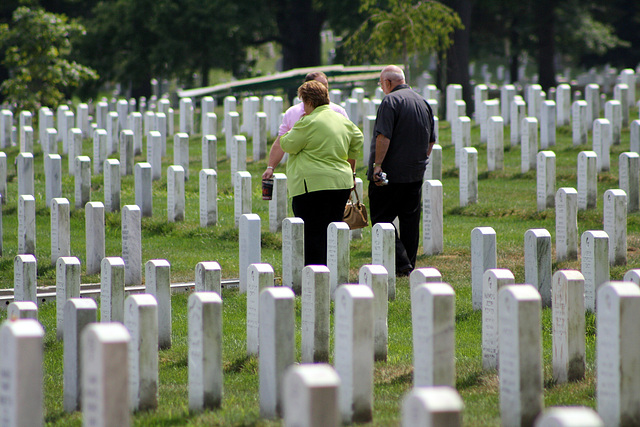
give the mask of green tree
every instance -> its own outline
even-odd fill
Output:
[[[415,2],[411,0],[391,0],[385,8],[378,7],[373,0],[364,0],[361,5],[361,11],[370,15],[355,32],[345,41],[345,47],[350,51],[354,61],[374,61],[389,59],[393,61],[399,60],[405,65],[405,70],[409,70],[410,57],[418,53],[432,52],[437,53],[443,53],[451,46],[453,31],[463,27],[460,18],[452,9],[436,1],[426,0]]]
[[[26,109],[34,110],[44,105],[55,107],[70,95],[72,89],[78,86],[84,81],[98,78],[95,71],[72,60],[73,42],[84,34],[84,27],[74,20],[69,20],[66,16],[50,13],[40,8],[31,9],[23,6],[14,11],[11,24],[0,24],[0,47],[4,52],[3,64],[9,71],[9,78],[0,83],[0,89],[10,103],[15,104],[18,110]]]

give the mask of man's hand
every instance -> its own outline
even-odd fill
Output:
[[[382,169],[380,165],[376,165],[373,169],[373,177],[375,185],[380,186],[384,185],[380,177],[380,173],[382,173]]]

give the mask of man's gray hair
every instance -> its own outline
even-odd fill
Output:
[[[405,78],[404,72],[400,67],[394,66],[387,66],[383,71],[383,78],[390,80],[394,82],[404,82]]]

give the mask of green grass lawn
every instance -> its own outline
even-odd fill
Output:
[[[436,267],[456,292],[456,386],[465,403],[464,418],[466,426],[499,426],[499,386],[496,371],[482,371],[481,354],[481,312],[471,310],[470,232],[476,226],[492,226],[497,232],[498,267],[511,269],[518,283],[524,282],[524,234],[530,228],[547,228],[555,242],[555,217],[553,209],[536,212],[536,172],[520,173],[520,147],[511,148],[508,140],[509,130],[505,128],[505,167],[503,171],[487,172],[486,146],[479,144],[479,127],[472,127],[472,140],[478,149],[479,193],[478,204],[459,208],[458,172],[454,165],[454,154],[448,122],[440,122],[440,143],[443,147],[444,225],[444,252],[436,256],[418,255],[418,267]],[[156,411],[137,413],[133,418],[136,425],[280,425],[259,419],[257,359],[246,356],[245,339],[246,298],[235,289],[224,289],[223,294],[223,357],[225,380],[223,406],[218,410],[197,414],[188,413],[187,354],[187,293],[173,296],[173,348],[160,351],[160,374],[159,407]],[[179,223],[167,223],[166,170],[173,160],[172,138],[168,138],[167,155],[163,160],[163,179],[154,182],[153,218],[142,218],[142,262],[152,259],[167,259],[171,264],[173,282],[193,281],[195,265],[201,261],[219,261],[224,279],[238,277],[238,231],[234,226],[232,189],[222,134],[218,141],[218,226],[199,228],[198,172],[201,167],[200,136],[190,138],[190,179],[186,184],[186,220]],[[399,423],[401,398],[412,386],[412,345],[410,299],[407,278],[398,278],[396,300],[389,303],[389,360],[375,364],[374,425],[395,425]],[[587,314],[587,374],[583,381],[558,385],[552,380],[551,311],[545,308],[542,315],[545,405],[583,405],[595,407],[595,323],[593,314]],[[62,344],[55,339],[55,304],[45,303],[40,306],[40,319],[45,328],[45,414],[48,425],[81,425],[80,413],[69,415],[62,410]],[[3,207],[4,244],[0,265],[0,288],[13,288],[13,260],[17,251],[17,180],[14,162],[18,149],[12,148],[5,151],[8,157],[8,202]],[[42,151],[36,148],[35,158],[36,184],[38,285],[55,285],[55,269],[50,263],[50,216],[46,207]],[[266,165],[264,160],[247,162],[253,178],[253,211],[262,217],[262,260],[274,266],[277,279],[281,276],[281,234],[268,232],[268,203],[261,200],[260,177]],[[605,190],[618,187],[618,155],[629,148],[629,129],[624,129],[621,144],[612,147],[610,172],[598,174],[598,209],[578,212],[579,234],[592,229],[602,229],[602,196]],[[572,147],[570,127],[561,127],[557,133],[556,188],[577,186],[576,158],[580,151],[592,149],[590,145]],[[73,209],[73,178],[66,174],[67,162],[63,157],[63,194],[71,203],[71,254],[85,263],[84,211]],[[628,265],[610,268],[612,280],[620,280],[630,268],[640,268],[640,213],[628,215]],[[356,282],[360,266],[371,262],[371,230],[366,228],[362,240],[352,240],[350,281]],[[106,214],[106,256],[121,256],[120,212]],[[133,176],[122,177],[121,204],[135,204]],[[103,176],[93,176],[91,201],[103,201]],[[580,269],[580,260],[553,263],[553,270]],[[297,340],[299,350],[300,301],[296,298]],[[82,283],[98,283],[100,276],[82,276]],[[91,140],[85,140],[84,154],[92,153]],[[364,166],[359,165],[358,177],[365,178]],[[144,154],[136,157],[135,162],[147,161]],[[634,107],[631,117],[637,117],[638,111]]]

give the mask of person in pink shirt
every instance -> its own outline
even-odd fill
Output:
[[[280,145],[280,137],[292,129],[295,124],[304,114],[304,104],[301,102],[287,109],[284,115],[283,121],[279,128],[278,136],[274,142],[270,150],[267,167],[261,179],[271,179],[275,168],[281,161],[284,156],[284,152]],[[328,90],[328,80],[326,75],[322,72],[311,72],[306,75],[304,82],[315,80],[323,84]],[[332,102],[329,107],[334,111],[341,114],[348,119],[349,118],[344,108]]]

